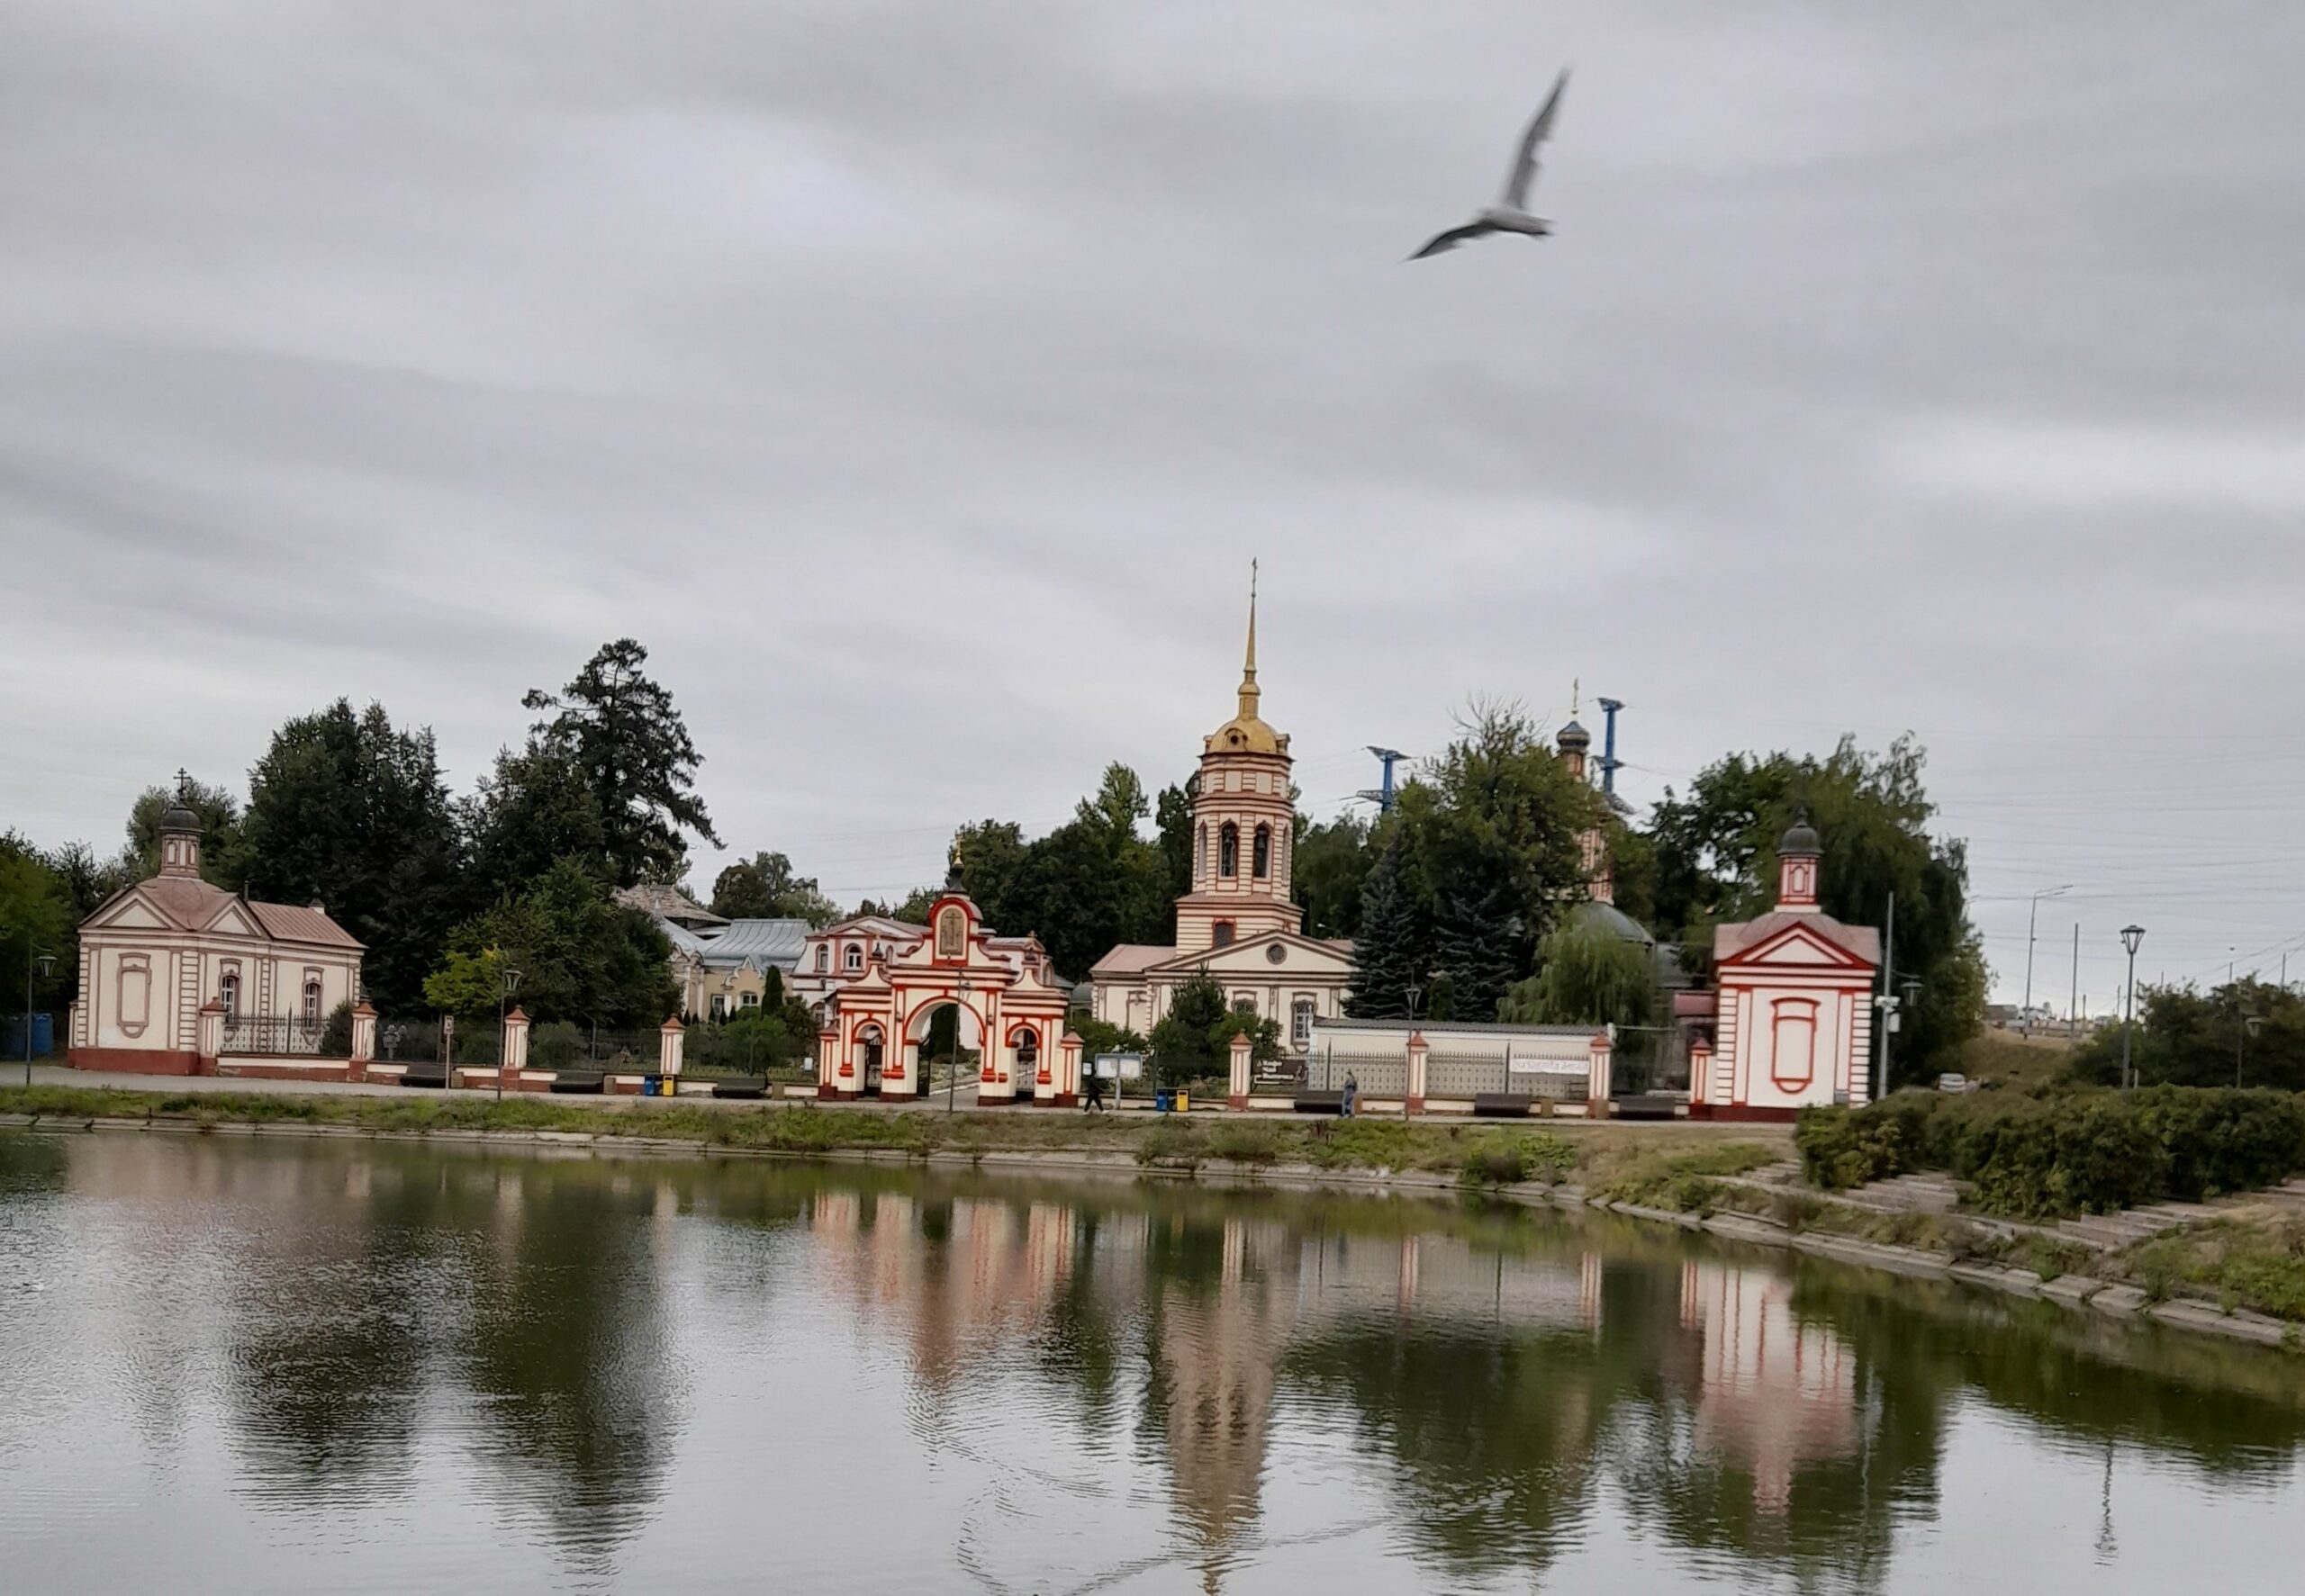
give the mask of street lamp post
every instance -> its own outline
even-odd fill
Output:
[[[2029,920],[2028,948],[2024,1004],[2020,1013],[2020,1033],[2029,1038],[2033,960],[2038,903],[2045,897],[2056,897],[2072,889],[2072,884],[2066,884],[2038,890],[2032,895]]]
[[[2241,1015],[2242,1022],[2237,1038],[2236,1089],[2241,1088],[2243,1084],[2243,1068],[2246,1042],[2248,1037],[2255,1033],[2264,1022],[2261,1016],[2251,1012]]]
[[[499,1058],[495,1072],[496,1096],[501,1103],[507,1052],[509,1004],[522,978],[522,971],[509,968],[502,970],[502,990],[500,999],[500,1026]]]
[[[2124,1013],[2122,1031],[2121,1075],[2123,1089],[2129,1091],[2134,1085],[2130,1057],[2131,1040],[2130,1034],[2134,1008],[2135,959],[2145,933],[2143,926],[2133,924],[2123,928],[2119,936],[2128,956],[2128,977],[2124,997]]]
[[[52,973],[56,961],[53,955],[31,951],[28,944],[27,986],[24,1015],[25,1039],[25,1086],[29,1088],[32,1085],[33,1031],[32,1000],[34,967],[41,979],[47,979]]]
[[[952,1057],[948,1066],[948,1116],[955,1112],[957,1084],[960,1025],[961,1017],[965,1011],[965,1002],[972,985],[963,973],[956,980],[956,992],[960,1001],[956,1004]]]

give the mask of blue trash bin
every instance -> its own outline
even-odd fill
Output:
[[[1172,1112],[1173,1101],[1173,1094],[1170,1088],[1156,1088],[1153,1104],[1156,1113],[1165,1114]]]

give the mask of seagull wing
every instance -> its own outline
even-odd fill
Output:
[[[1564,68],[1549,95],[1530,123],[1523,135],[1502,195],[1503,205],[1514,211],[1526,211],[1529,192],[1538,170],[1538,149],[1549,136],[1569,73]]]
[[[1445,230],[1436,235],[1408,258],[1412,260],[1424,258],[1453,249],[1460,244],[1487,235],[1496,230],[1483,223],[1471,223]]]

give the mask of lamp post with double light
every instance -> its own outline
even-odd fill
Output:
[[[955,1014],[952,1057],[948,1065],[948,1116],[955,1112],[961,1028],[961,1021],[966,1011],[966,1000],[972,988],[968,977],[963,973],[957,978]]]
[[[2134,1008],[2135,960],[2146,929],[2132,923],[2119,933],[2128,957],[2128,973],[2124,996],[2124,1013],[2122,1027],[2121,1075],[2123,1090],[2130,1089],[2135,1085],[2131,1064],[2131,1030]]]
[[[2033,959],[2038,923],[2038,906],[2042,899],[2058,897],[2073,889],[2073,884],[2065,884],[2038,890],[2032,894],[2029,912],[2024,1003],[2020,1012],[2020,1033],[2029,1038],[2030,1031]]]
[[[516,969],[507,968],[502,971],[500,1011],[499,1056],[495,1074],[496,1096],[501,1102],[508,1053],[509,1005],[522,978],[523,972]]]
[[[28,951],[27,978],[24,1018],[25,1035],[24,1043],[25,1087],[31,1087],[34,1041],[34,1021],[32,1010],[33,983],[35,968],[40,978],[45,980],[52,974],[56,962],[54,955]]]

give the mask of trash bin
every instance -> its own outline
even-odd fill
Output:
[[[663,1078],[660,1075],[644,1075],[641,1085],[641,1095],[645,1096],[657,1096],[662,1095]]]
[[[1189,1093],[1180,1089],[1175,1095],[1175,1108],[1178,1113],[1189,1112]]]
[[[1172,1103],[1172,1092],[1168,1088],[1156,1088],[1153,1105],[1156,1113],[1164,1114],[1171,1112]]]

